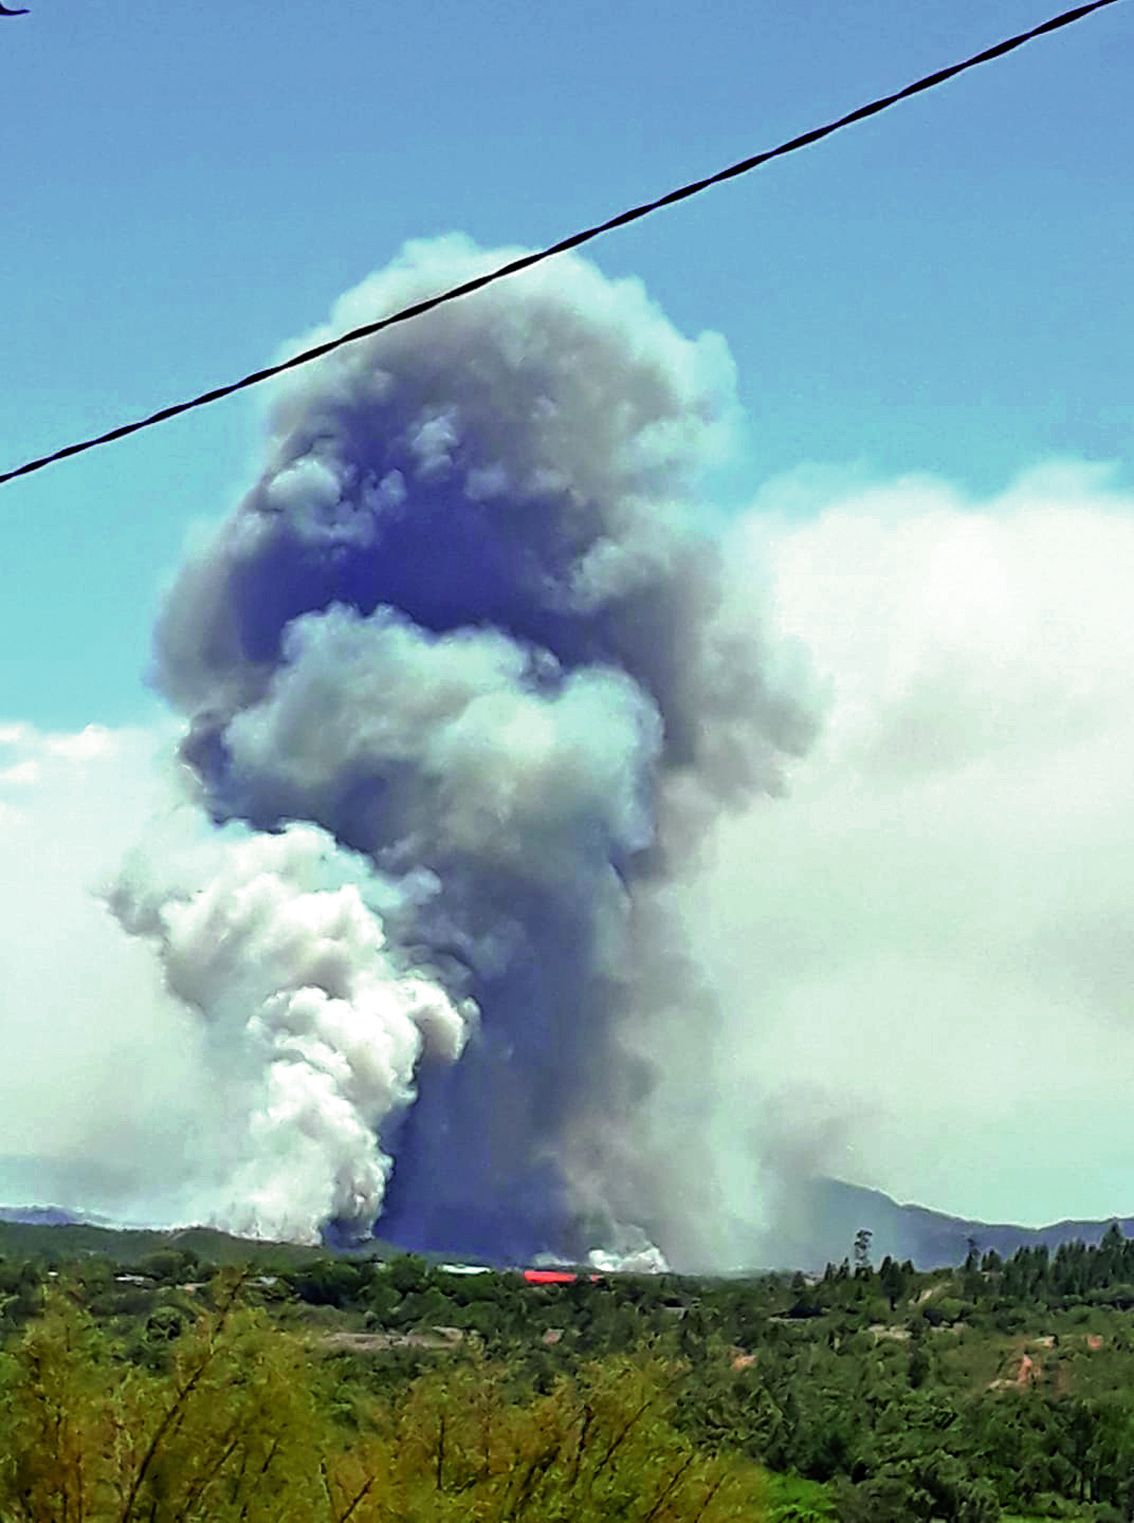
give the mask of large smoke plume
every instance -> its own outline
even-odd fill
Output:
[[[562,260],[319,362],[274,398],[266,459],[255,485],[168,592],[157,635],[158,685],[190,722],[184,750],[216,837],[167,868],[134,864],[111,898],[123,926],[158,946],[169,990],[203,1017],[239,1145],[234,1148],[226,1219],[243,1229],[308,1237],[327,1225],[430,1247],[500,1256],[682,1246],[669,1138],[650,1141],[653,1027],[684,1025],[691,1052],[711,1041],[709,1003],[667,942],[658,892],[721,804],[779,790],[782,760],[807,745],[811,720],[777,672],[751,605],[739,617],[699,493],[734,408],[731,361],[718,338],[683,339],[632,282],[610,282],[581,260]],[[328,332],[410,301],[502,258],[450,239],[415,246],[336,305]]]
[[[611,284],[586,265],[562,261],[304,373],[275,399],[264,466],[244,500],[184,567],[164,604],[157,674],[182,715],[151,727],[58,734],[0,723],[0,936],[7,974],[0,1009],[0,1202],[52,1202],[133,1222],[211,1222],[307,1239],[327,1230],[510,1259],[545,1253],[687,1268],[821,1262],[848,1222],[819,1177],[834,1174],[966,1216],[1038,1222],[1130,1212],[1128,1075],[1134,1065],[1134,945],[1128,933],[1134,857],[1134,681],[1128,654],[1134,499],[1116,468],[1051,462],[981,499],[943,481],[807,469],[764,485],[747,513],[715,514],[705,485],[734,409],[731,364],[719,339],[682,340],[632,284]],[[417,247],[339,306],[330,326],[347,326],[477,269],[486,256],[453,241]],[[160,821],[122,871],[123,849],[147,817]],[[811,744],[811,682],[824,691],[821,729]]]

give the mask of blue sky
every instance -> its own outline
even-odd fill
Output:
[[[831,701],[818,737],[777,807],[723,817],[701,880],[680,883],[691,950],[706,963],[723,1013],[716,1074],[673,1063],[666,1074],[719,1096],[717,1150],[751,1196],[751,1156],[735,1143],[761,1099],[802,1121],[813,1164],[966,1214],[1036,1220],[1131,1209],[1128,1090],[1134,1063],[1134,954],[1128,933],[1133,837],[1134,682],[1127,653],[1134,540],[1130,167],[1134,5],[1123,4],[828,142],[592,246],[604,273],[638,276],[682,332],[719,331],[734,354],[747,422],[734,460],[712,489],[733,510],[726,560],[743,620],[766,617],[752,586],[767,576],[772,624],[807,648]],[[32,14],[0,23],[5,142],[0,468],[245,372],[324,319],[335,299],[413,240],[459,229],[483,245],[540,244],[790,135],[1049,16],[1060,0],[723,0],[561,4],[235,0],[203,5],[27,0]],[[167,1179],[213,1088],[144,948],[120,935],[87,892],[173,794],[163,762],[172,735],[145,680],[154,610],[190,533],[226,514],[257,466],[264,398],[252,393],[0,490],[0,923],[18,948],[0,1034],[20,1060],[0,1067],[1,1152],[54,1151]]]
[[[32,12],[0,30],[5,125],[1,460],[13,462],[250,368],[323,316],[332,299],[412,237],[461,228],[482,243],[538,243],[776,140],[1051,13],[1039,0],[862,0],[788,5],[625,0],[621,5],[323,0],[317,7],[238,0],[205,7],[31,0]],[[981,494],[1052,454],[1131,463],[1131,242],[1128,178],[1134,135],[1128,104],[1134,11],[1121,6],[824,145],[595,246],[594,258],[610,274],[637,273],[682,330],[719,329],[734,352],[751,430],[727,489],[738,499],[804,461],[856,467],[870,476],[930,470]],[[257,403],[244,398],[0,490],[0,714],[58,727],[133,721],[153,707],[143,679],[153,605],[191,524],[228,506],[257,453]]]

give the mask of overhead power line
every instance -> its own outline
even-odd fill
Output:
[[[543,248],[514,259],[490,271],[263,368],[85,440],[73,443],[0,474],[0,485],[31,474],[63,460],[109,444],[249,388],[311,362],[345,346],[422,315],[452,301],[471,294],[636,221],[820,141],[849,126],[875,116],[902,101],[935,88],[977,66],[1003,57],[1030,42],[1069,26],[1119,0],[1091,0],[966,58],[925,76],[891,94],[875,99],[832,121],[616,215]]]

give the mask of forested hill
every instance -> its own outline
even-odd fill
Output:
[[[208,1265],[251,1264],[273,1267],[302,1264],[320,1256],[324,1250],[296,1245],[252,1241],[200,1226],[166,1231],[124,1229],[73,1220],[55,1220],[51,1212],[37,1210],[20,1214],[31,1219],[12,1220],[13,1213],[0,1213],[0,1260],[35,1263],[70,1263],[94,1257],[119,1266],[131,1266],[147,1256],[165,1250],[188,1254]]]
[[[549,1284],[514,1272],[469,1274],[414,1258],[317,1254],[287,1266],[260,1257],[220,1269],[202,1255],[239,1253],[239,1241],[186,1233],[178,1245],[131,1238],[137,1260],[108,1259],[73,1233],[100,1229],[24,1227],[69,1247],[54,1262],[0,1253],[0,1523],[467,1523],[777,1523],[1130,1523],[1134,1506],[1134,1246],[1113,1225],[1098,1246],[1023,1247],[1007,1260],[990,1248],[956,1268],[921,1273],[891,1257],[874,1259],[866,1228],[823,1273],[701,1280],[670,1275],[548,1277]]]

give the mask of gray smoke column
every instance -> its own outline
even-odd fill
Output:
[[[168,593],[156,638],[159,684],[190,722],[185,749],[209,817],[228,832],[214,878],[191,888],[124,885],[116,902],[124,924],[158,944],[172,989],[219,1029],[238,1029],[247,1085],[261,1085],[242,1169],[254,1221],[305,1233],[319,1216],[416,1245],[498,1257],[617,1248],[618,1216],[634,1244],[666,1232],[664,1160],[635,1158],[641,1211],[628,1225],[619,1138],[634,1134],[620,1119],[649,1103],[652,1065],[668,1061],[649,1041],[649,961],[661,938],[642,907],[719,804],[779,788],[781,759],[806,745],[811,722],[767,657],[759,618],[726,603],[721,558],[697,493],[735,407],[731,361],[719,338],[683,339],[632,281],[611,282],[581,260],[563,259],[308,367],[275,397],[260,479]],[[418,244],[339,302],[325,332],[349,327],[503,260],[453,238]],[[326,863],[342,855],[347,886],[304,891],[289,865],[315,826]],[[303,1203],[279,1203],[293,1129],[302,1142]],[[595,1143],[581,1172],[580,1126],[596,1117]],[[397,1051],[375,1069],[367,1042]],[[360,861],[378,888],[363,894]]]

